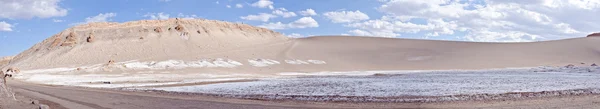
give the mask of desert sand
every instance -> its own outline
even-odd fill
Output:
[[[116,89],[129,89],[143,87],[157,87],[214,84],[224,82],[243,82],[254,81],[266,78],[302,77],[294,74],[310,74],[314,73],[325,74],[354,72],[361,74],[372,71],[429,71],[433,70],[450,71],[522,68],[545,66],[559,68],[566,65],[585,66],[600,62],[600,37],[586,37],[549,41],[517,43],[493,43],[449,41],[367,37],[361,36],[317,36],[305,38],[289,38],[279,33],[266,29],[243,24],[201,19],[171,19],[167,20],[146,20],[121,23],[94,23],[75,26],[50,37],[27,50],[15,56],[9,61],[0,61],[0,68],[4,70],[11,68],[18,68],[22,71],[15,74],[13,86],[19,94],[50,101],[58,107],[69,105],[96,108],[134,108],[114,105],[108,107],[104,104],[95,103],[103,99],[116,99],[125,101],[130,98],[101,97],[87,101],[79,98],[57,93],[70,92],[78,92],[72,90],[85,90],[80,96],[95,95],[112,95],[88,87]],[[447,106],[468,107],[481,101],[473,101],[463,105],[438,103],[428,104],[404,104],[366,103],[363,108],[381,105],[396,108],[404,106],[413,107]],[[541,106],[546,103],[555,103],[565,99],[560,97],[548,97],[547,101],[541,102],[535,100],[547,100],[538,98],[524,102],[532,102],[531,107]],[[575,104],[585,100],[594,99],[597,95],[573,97]],[[344,105],[344,103],[329,103],[321,104],[317,102],[323,109]],[[140,97],[137,92],[123,92],[110,90],[119,94]],[[284,105],[298,108],[298,104],[274,103],[275,107]],[[229,98],[220,98],[222,103],[238,100]],[[165,99],[166,96],[147,98],[153,100]],[[237,102],[232,104],[245,105],[249,102],[259,102],[251,100],[243,103]],[[511,107],[517,105],[503,104],[497,107]],[[519,102],[493,101],[493,103],[512,103]],[[178,103],[173,101],[159,107]],[[571,106],[563,103],[552,106]],[[38,84],[53,85],[51,86],[42,86]],[[496,105],[480,105],[483,107]],[[39,94],[31,94],[32,91]]]
[[[576,63],[592,63],[600,60],[599,48],[597,43],[600,39],[596,37],[591,37],[539,42],[517,43],[489,43],[445,41],[387,38],[342,36],[320,36],[304,38],[288,38],[279,33],[269,30],[248,25],[209,20],[169,19],[171,20],[147,20],[122,23],[94,23],[76,26],[59,33],[45,40],[22,53],[18,54],[8,66],[18,66],[21,70],[47,68],[70,67],[108,63],[109,61],[120,62],[135,60],[142,61],[188,60],[223,58],[241,61],[258,58],[279,60],[294,59],[313,59],[325,61],[329,64],[318,66],[305,66],[298,68],[283,65],[269,70],[243,67],[235,69],[251,72],[277,72],[306,70],[313,71],[394,70],[420,70],[443,69],[478,69],[516,67],[531,67],[549,65],[564,65]],[[86,40],[92,36],[92,42]],[[181,27],[179,31],[175,27]]]

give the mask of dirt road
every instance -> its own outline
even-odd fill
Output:
[[[219,102],[208,100],[213,98],[201,97],[176,99],[165,96],[139,93],[141,94],[132,94],[135,92],[126,92],[96,89],[90,89],[66,87],[36,85],[25,83],[18,83],[12,82],[10,85],[17,94],[28,96],[32,98],[46,101],[50,101],[49,105],[54,109],[59,108],[82,109],[139,109],[186,109],[209,108],[232,109],[267,109],[290,108],[296,108],[294,107],[277,106],[267,105],[253,104],[233,103]]]

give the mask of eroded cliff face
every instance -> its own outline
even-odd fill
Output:
[[[203,54],[229,50],[242,47],[250,47],[257,45],[288,41],[290,39],[277,32],[263,28],[256,27],[244,24],[202,19],[169,19],[167,20],[145,20],[120,23],[112,23],[108,22],[84,24],[72,27],[52,36],[14,57],[13,61],[9,66],[16,66],[25,68],[48,67],[56,67],[72,65],[91,64],[105,63],[111,60],[122,61],[144,59],[193,58]]]
[[[0,68],[1,68],[5,65],[6,65],[12,60],[13,56],[8,56],[4,57],[0,57]]]

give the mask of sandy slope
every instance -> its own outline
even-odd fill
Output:
[[[410,69],[418,70],[431,69],[475,69],[494,68],[517,67],[529,67],[551,65],[563,65],[579,63],[600,63],[600,38],[593,37],[529,43],[489,43],[467,42],[438,41],[428,40],[394,39],[363,37],[346,37],[338,36],[336,37],[314,37],[302,39],[296,39],[295,44],[287,51],[285,56],[299,58],[313,58],[322,59],[328,62],[328,68],[338,70],[381,70],[385,69],[389,70]]]
[[[227,69],[223,72],[240,72],[238,71],[261,73],[286,72],[343,71],[386,70],[424,70],[447,69],[476,69],[518,67],[531,67],[549,65],[556,65],[563,66],[568,64],[591,63],[600,63],[600,37],[591,37],[528,43],[485,43],[425,40],[343,36],[323,36],[294,39],[290,39],[278,33],[263,28],[253,27],[248,25],[209,20],[169,19],[171,20],[147,20],[122,23],[95,23],[77,26],[66,30],[38,44],[18,55],[14,59],[7,67],[13,66],[22,69],[33,69],[67,67],[75,68],[86,65],[105,64],[112,60],[119,62],[135,60],[141,61],[190,60],[224,58],[238,61],[246,65],[248,59],[270,59],[282,61],[289,59],[295,59],[308,60],[313,59],[326,61],[326,65],[295,65],[283,64],[266,67],[241,66],[234,69]],[[205,69],[197,69],[197,71],[215,71],[215,69]],[[89,37],[93,37],[91,42],[86,41]],[[224,69],[216,69],[217,73]]]
[[[589,37],[550,41],[523,43],[487,43],[384,38],[345,36],[320,36],[305,38],[288,38],[279,33],[269,30],[248,25],[210,20],[194,19],[171,19],[167,20],[146,20],[121,23],[96,23],[81,25],[70,28],[47,39],[14,57],[10,63],[2,68],[15,67],[20,68],[22,72],[15,75],[15,78],[32,82],[59,85],[71,85],[75,84],[98,87],[122,87],[156,85],[195,84],[199,82],[239,79],[255,79],[281,76],[281,72],[321,72],[340,71],[425,70],[470,69],[482,69],[516,67],[563,66],[570,64],[588,66],[592,63],[600,63],[600,37]],[[101,84],[108,81],[112,84]],[[262,65],[256,65],[257,60]]]
[[[397,39],[366,37],[340,36],[319,36],[315,37],[295,39],[284,43],[260,46],[256,46],[253,48],[225,52],[216,55],[224,55],[237,54],[236,57],[240,57],[253,58],[258,56],[269,59],[316,59],[326,61],[328,64],[320,65],[305,65],[301,66],[293,65],[280,65],[267,68],[269,69],[257,68],[248,68],[243,71],[264,72],[307,72],[330,71],[355,71],[378,70],[435,70],[458,69],[482,69],[516,67],[557,66],[562,66],[570,64],[578,65],[581,63],[586,63],[585,67],[592,63],[600,63],[600,38],[594,37],[580,38],[552,41],[524,43],[490,43],[468,42],[442,41],[429,40]]]
[[[600,38],[596,37],[579,38],[553,41],[526,43],[487,43],[400,39],[393,39],[366,37],[332,36],[315,37],[295,39],[284,39],[277,41],[254,44],[244,47],[235,47],[214,52],[202,52],[189,54],[182,52],[173,52],[166,56],[162,52],[156,53],[137,53],[124,50],[117,55],[116,63],[111,67],[106,67],[107,60],[96,58],[107,55],[102,53],[90,54],[84,52],[96,52],[92,49],[87,49],[87,43],[76,47],[80,47],[77,52],[73,51],[65,52],[63,54],[75,55],[67,57],[35,54],[43,56],[37,58],[31,57],[13,61],[12,65],[25,69],[17,78],[42,83],[59,85],[107,81],[119,83],[146,83],[151,82],[156,85],[165,84],[202,82],[198,80],[231,79],[252,79],[277,76],[282,72],[302,72],[343,71],[403,70],[437,70],[460,69],[480,69],[518,67],[563,66],[570,64],[588,66],[593,63],[600,63]],[[128,60],[137,60],[145,62],[152,61],[159,63],[174,59],[176,63],[193,63],[206,59],[214,64],[219,60],[215,58],[221,58],[238,62],[243,65],[228,67],[197,67],[173,68],[168,66],[158,70],[154,69],[137,69],[128,64]],[[248,60],[257,58],[275,60],[282,63],[263,67],[252,66]],[[306,60],[322,60],[327,64],[290,64],[283,61],[291,59]],[[157,50],[149,50],[148,52],[171,50],[171,48],[156,47]],[[109,47],[102,49],[122,49],[110,44],[104,44]],[[64,67],[52,72],[42,68],[55,68]],[[185,48],[169,46],[175,49],[184,49],[197,50],[197,48]],[[49,54],[60,53],[52,50]],[[153,58],[152,55],[162,55],[159,57]],[[99,86],[107,86],[102,84],[91,84]],[[164,40],[159,38],[152,40],[160,41]],[[94,42],[90,44],[98,44],[102,42]],[[49,61],[41,61],[47,57]],[[80,67],[84,70],[75,70]],[[67,84],[63,81],[72,81]],[[85,67],[90,65],[95,67]],[[118,64],[122,62],[126,64]]]

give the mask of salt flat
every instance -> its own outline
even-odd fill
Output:
[[[175,60],[153,61],[141,62],[136,60],[112,63],[111,65],[101,64],[73,67],[67,67],[29,70],[25,70],[15,75],[15,78],[25,81],[42,84],[57,85],[63,85],[87,87],[108,88],[140,87],[169,85],[186,84],[209,82],[229,81],[236,80],[248,80],[262,78],[269,78],[278,77],[278,75],[260,74],[250,74],[242,72],[226,72],[210,71],[216,69],[233,69],[237,67],[257,67],[257,68],[283,64],[296,65],[319,65],[326,64],[326,61],[316,60],[309,60],[305,61],[296,59],[279,60],[265,59],[250,59],[246,62],[240,62],[229,59],[218,58],[214,59],[203,59],[192,61]]]
[[[241,82],[225,83],[202,85],[170,87],[148,88],[151,89],[180,92],[204,93],[213,94],[222,94],[235,97],[265,99],[274,99],[292,96],[302,96],[295,100],[320,100],[331,99],[333,100],[343,98],[349,100],[354,100],[347,97],[381,97],[385,98],[396,97],[410,97],[413,99],[420,97],[425,98],[439,96],[470,95],[486,94],[490,95],[510,93],[558,91],[585,89],[592,89],[591,93],[598,93],[600,88],[600,67],[576,67],[572,68],[556,67],[537,67],[535,68],[511,69],[485,70],[459,71],[460,70],[442,71],[422,71],[418,73],[405,73],[397,74],[393,72],[388,72],[384,74],[349,76],[340,75],[334,76],[308,76],[288,78],[263,79],[259,81]],[[311,96],[316,97],[328,97],[326,98],[311,98]]]

